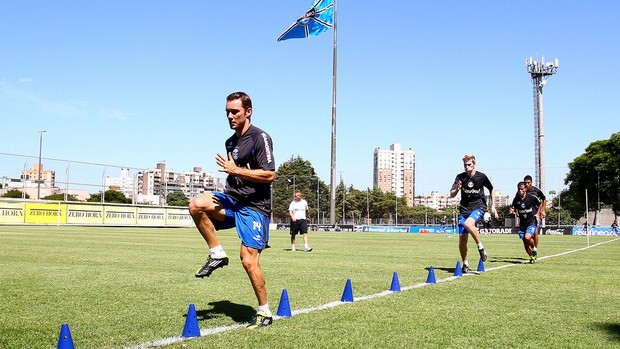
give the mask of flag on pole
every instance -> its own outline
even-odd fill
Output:
[[[304,38],[317,36],[329,29],[333,27],[333,16],[334,0],[314,0],[312,8],[309,10],[278,37],[277,41],[279,41],[296,38]]]

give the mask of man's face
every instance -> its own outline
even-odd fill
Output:
[[[300,193],[295,193],[294,197],[296,201],[300,201],[302,198],[302,194]]]
[[[522,185],[518,186],[518,191],[521,198],[525,198],[527,192],[527,188],[526,185]]]
[[[241,100],[237,99],[235,100],[227,101],[226,106],[226,113],[229,123],[231,129],[237,130],[243,128],[246,122],[251,115],[252,111],[250,107],[247,109],[243,108]]]
[[[529,179],[525,180],[524,181],[526,190],[527,190],[531,189],[532,185],[532,181]]]
[[[464,164],[463,162],[465,172],[469,175],[473,174],[472,173],[475,169],[475,164],[472,159],[468,161],[464,161]]]

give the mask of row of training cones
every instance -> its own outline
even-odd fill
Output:
[[[278,308],[277,315],[283,317],[292,317],[292,314],[287,290],[283,289]],[[347,279],[341,299],[342,302],[354,302],[351,279]],[[397,272],[394,272],[391,284],[390,291],[395,292],[401,292],[399,278]],[[436,279],[434,273],[434,268],[430,266],[426,283],[436,283]],[[462,271],[460,262],[458,260],[455,269],[454,276],[462,276]],[[478,266],[477,272],[484,272],[484,262],[480,259]]]
[[[188,310],[182,336],[186,338],[195,337],[200,337],[201,335],[196,312],[195,305],[190,303]],[[69,327],[67,323],[62,323],[57,349],[74,349],[74,345]],[[281,317],[292,317],[288,293],[286,289],[283,289],[278,308],[277,315]],[[341,299],[342,302],[354,302],[351,279],[347,279]],[[391,292],[401,292],[398,272],[394,272],[390,288]],[[432,284],[436,283],[434,272],[434,268],[430,266],[428,276],[426,282]],[[461,264],[457,261],[455,269],[454,276],[462,276]],[[484,262],[480,260],[477,271],[484,272]]]
[[[436,281],[434,273],[434,268],[430,265],[429,272],[426,283],[432,283],[432,284],[436,283]],[[457,261],[455,268],[454,275],[456,277],[462,276],[462,270],[460,261]],[[480,273],[485,271],[484,262],[480,258],[477,270]]]
[[[195,337],[199,337],[201,336],[196,312],[194,304],[190,304],[187,314],[186,320],[183,331],[182,336],[186,338]],[[57,349],[75,349],[71,333],[69,327],[67,323],[62,323],[61,329],[58,342]]]
[[[287,290],[283,289],[278,308],[277,315],[281,317],[292,317],[292,314]],[[341,302],[354,302],[351,279],[347,279],[343,293],[341,298]],[[400,286],[397,272],[394,272],[390,289],[390,291],[396,292],[400,292]]]

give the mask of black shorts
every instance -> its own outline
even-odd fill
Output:
[[[307,234],[308,230],[307,221],[306,219],[299,219],[291,223],[290,229],[290,233],[291,235],[302,234]]]

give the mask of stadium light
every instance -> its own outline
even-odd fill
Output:
[[[34,132],[38,132],[40,133],[39,152],[38,165],[37,192],[37,200],[40,200],[40,196],[41,178],[42,157],[42,137],[43,133],[48,132],[45,130],[37,130]]]

